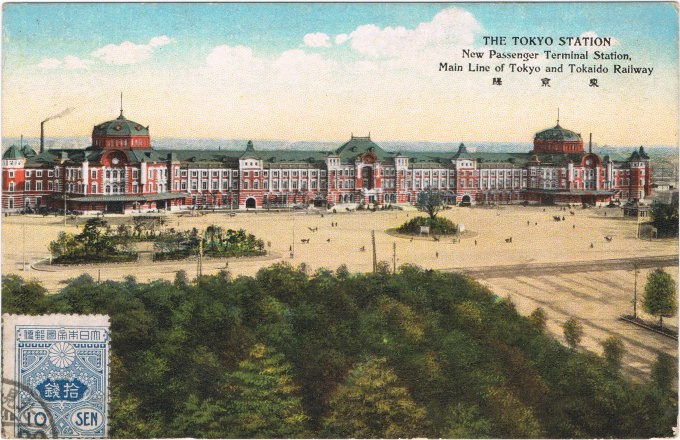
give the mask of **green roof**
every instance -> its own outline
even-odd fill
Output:
[[[374,153],[376,155],[378,162],[384,160],[388,153],[370,139],[370,136],[366,137],[358,137],[352,136],[350,140],[338,148],[334,153],[339,156],[342,162],[346,162],[353,161],[356,157],[364,154],[370,152]]]
[[[274,150],[259,150],[250,143],[245,149],[233,150],[177,149],[122,150],[132,162],[161,162],[178,161],[188,168],[209,166],[216,168],[236,168],[240,158],[253,157],[263,161],[266,168],[285,168],[298,167],[303,168],[318,167],[323,168],[328,155],[337,154],[344,163],[353,163],[356,157],[369,152],[375,153],[379,161],[391,162],[398,156],[406,156],[415,167],[453,167],[452,160],[465,158],[476,161],[478,166],[489,167],[495,164],[501,165],[522,166],[535,158],[542,164],[552,164],[561,165],[571,163],[580,164],[585,153],[557,154],[528,152],[524,153],[468,152],[464,144],[460,145],[457,152],[445,151],[409,151],[401,150],[393,152],[384,150],[367,137],[354,137],[333,151],[299,150],[278,149]],[[95,163],[99,162],[107,150],[89,148],[50,148],[39,154],[27,155],[34,150],[24,151],[13,145],[3,155],[3,159],[27,157],[30,164],[41,163],[51,163],[58,159],[65,159],[75,162],[89,161]],[[631,158],[648,158],[643,149],[634,152]]]
[[[2,159],[7,159],[11,160],[16,159],[20,159],[25,158],[25,157],[23,153],[20,149],[20,148],[15,145],[11,145],[4,153],[3,152]]]
[[[136,122],[126,119],[123,115],[121,110],[121,115],[116,119],[98,124],[93,129],[93,135],[117,135],[121,136],[138,135],[149,135],[148,126],[146,127]]]
[[[535,138],[537,140],[547,140],[570,141],[582,141],[581,135],[572,131],[562,128],[558,122],[555,127],[544,130],[536,133]]]
[[[189,197],[191,196],[191,194],[185,193],[158,193],[160,194],[136,195],[115,195],[93,196],[71,197],[67,197],[67,200],[79,202],[119,202],[152,201],[174,199]],[[62,198],[59,194],[56,198]]]

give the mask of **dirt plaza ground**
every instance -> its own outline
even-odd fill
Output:
[[[550,264],[554,273],[528,276],[522,272],[476,277],[501,297],[509,296],[523,315],[539,306],[545,308],[549,318],[548,329],[557,339],[562,338],[561,324],[572,315],[580,319],[586,332],[582,347],[601,352],[600,342],[611,334],[620,335],[626,347],[626,370],[632,376],[648,375],[651,363],[659,351],[665,351],[677,358],[677,341],[617,320],[621,314],[632,313],[633,271],[605,269],[560,273],[560,263],[583,261],[596,265],[605,259],[678,255],[678,239],[641,240],[636,238],[636,219],[624,219],[617,208],[599,208],[564,210],[558,207],[497,206],[493,207],[454,207],[439,214],[465,226],[466,231],[459,241],[449,237],[413,239],[392,234],[389,230],[420,214],[410,207],[402,211],[348,212],[339,206],[338,212],[300,211],[281,213],[239,212],[233,217],[222,211],[198,216],[167,214],[166,226],[181,230],[196,228],[200,230],[211,224],[237,229],[243,228],[267,242],[268,256],[256,258],[203,260],[203,273],[214,273],[227,267],[233,276],[255,274],[259,268],[283,261],[296,265],[304,262],[311,271],[321,267],[334,269],[345,263],[352,272],[372,270],[371,231],[375,231],[377,259],[391,265],[416,264],[424,268],[448,270],[503,265],[527,265]],[[183,268],[191,278],[197,274],[197,260],[153,263],[148,255],[142,255],[138,263],[113,265],[50,266],[44,263],[49,256],[47,245],[63,230],[74,233],[80,229],[69,221],[65,227],[61,216],[6,216],[2,220],[2,272],[39,280],[50,292],[57,292],[64,280],[86,272],[95,278],[117,280],[132,275],[139,281],[174,278],[176,272]],[[638,276],[638,292],[642,292],[646,276],[654,268],[644,268]],[[121,215],[106,215],[106,219],[115,224],[129,220]],[[677,280],[677,264],[665,268]],[[677,327],[677,318],[665,320],[672,326]],[[554,221],[555,216],[564,217],[564,221]]]

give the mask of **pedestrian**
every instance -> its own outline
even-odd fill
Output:
[[[477,246],[477,240],[474,240],[474,245]]]
[[[594,247],[592,242],[590,245],[591,250],[593,247]]]
[[[436,258],[440,257],[439,256],[439,254],[437,251],[436,253]]]
[[[575,229],[575,225],[571,225],[573,226],[573,229]]]

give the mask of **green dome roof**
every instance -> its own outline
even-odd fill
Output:
[[[535,140],[562,141],[582,141],[581,135],[572,131],[562,128],[558,123],[555,127],[538,132],[535,136]]]
[[[23,153],[21,152],[20,148],[15,145],[11,145],[4,153],[3,152],[2,159],[21,159],[25,157]]]
[[[149,136],[148,128],[136,122],[126,119],[122,114],[116,119],[98,124],[93,129],[93,135],[117,135],[121,136],[140,135]]]
[[[37,154],[35,152],[30,146],[26,145],[19,147],[15,145],[11,145],[2,155],[2,159],[17,159],[33,157]]]

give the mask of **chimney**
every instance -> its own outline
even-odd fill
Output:
[[[589,140],[589,153],[592,153],[592,133],[590,133]]]
[[[43,153],[44,151],[44,125],[45,121],[42,121],[40,125],[41,129],[40,127],[40,153]]]

